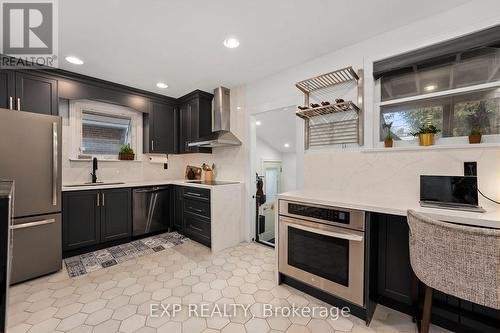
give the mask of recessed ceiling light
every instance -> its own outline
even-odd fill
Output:
[[[289,148],[291,146],[287,143],[285,143],[284,146],[285,148]]]
[[[423,88],[427,91],[432,91],[436,89],[436,86],[434,85],[429,85]]]
[[[168,86],[166,83],[162,82],[158,82],[156,85],[157,87],[161,89],[165,89],[169,87]]]
[[[239,40],[235,38],[226,38],[223,43],[225,47],[230,48],[237,48],[240,44]]]
[[[258,126],[260,126],[262,124],[261,121],[257,121],[254,123]]]
[[[239,106],[237,106],[237,110],[240,110],[242,108]]]
[[[76,57],[72,56],[68,56],[64,59],[68,62],[76,65],[82,65],[84,62],[80,59]]]

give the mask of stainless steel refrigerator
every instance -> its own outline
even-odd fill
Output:
[[[62,268],[61,195],[61,117],[51,116],[19,111],[0,109],[0,179],[15,180],[16,189],[14,210],[12,262],[11,273],[11,284],[23,281],[57,271]]]

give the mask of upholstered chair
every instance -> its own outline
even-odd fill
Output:
[[[495,309],[500,309],[500,230],[488,228],[474,227],[439,221],[410,210],[407,213],[409,228],[409,247],[411,266],[417,278],[426,286],[423,313],[420,333],[427,333],[429,329],[432,301],[432,289],[478,304]]]

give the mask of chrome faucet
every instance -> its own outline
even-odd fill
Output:
[[[93,161],[92,173],[90,174],[92,178],[92,183],[97,183],[97,178],[96,171],[98,168],[98,161],[96,157],[95,158],[94,156]]]

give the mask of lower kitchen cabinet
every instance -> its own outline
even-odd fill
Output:
[[[193,187],[173,186],[173,199],[172,206],[174,209],[173,215],[174,227],[177,231],[198,242],[210,247],[211,245],[211,235],[210,190]]]
[[[109,189],[111,190],[101,191],[101,221],[100,225],[101,229],[101,242],[105,242],[128,237],[131,235],[131,193],[130,189]]]
[[[131,192],[129,188],[123,189],[96,190],[86,191],[72,191],[63,193],[63,251],[67,252],[79,249],[87,248],[91,249],[99,244],[120,239],[131,237]]]
[[[67,251],[90,246],[98,244],[100,240],[100,208],[98,205],[98,196],[100,196],[100,191],[73,191],[69,192],[64,192],[62,198],[63,202],[62,211],[63,224],[62,222],[63,236],[63,251]]]
[[[409,230],[406,217],[383,214],[372,214],[372,225],[379,229],[375,234],[376,241],[371,243],[378,244],[376,249],[372,249],[378,269],[376,279],[376,299],[378,303],[408,314],[412,316],[414,310],[411,299],[412,283],[412,272],[409,255]],[[500,311],[478,305],[438,291],[434,291],[431,318],[432,323],[450,330],[460,332],[495,332],[500,333]],[[422,313],[424,294],[424,285],[420,283],[419,292],[419,312]]]

